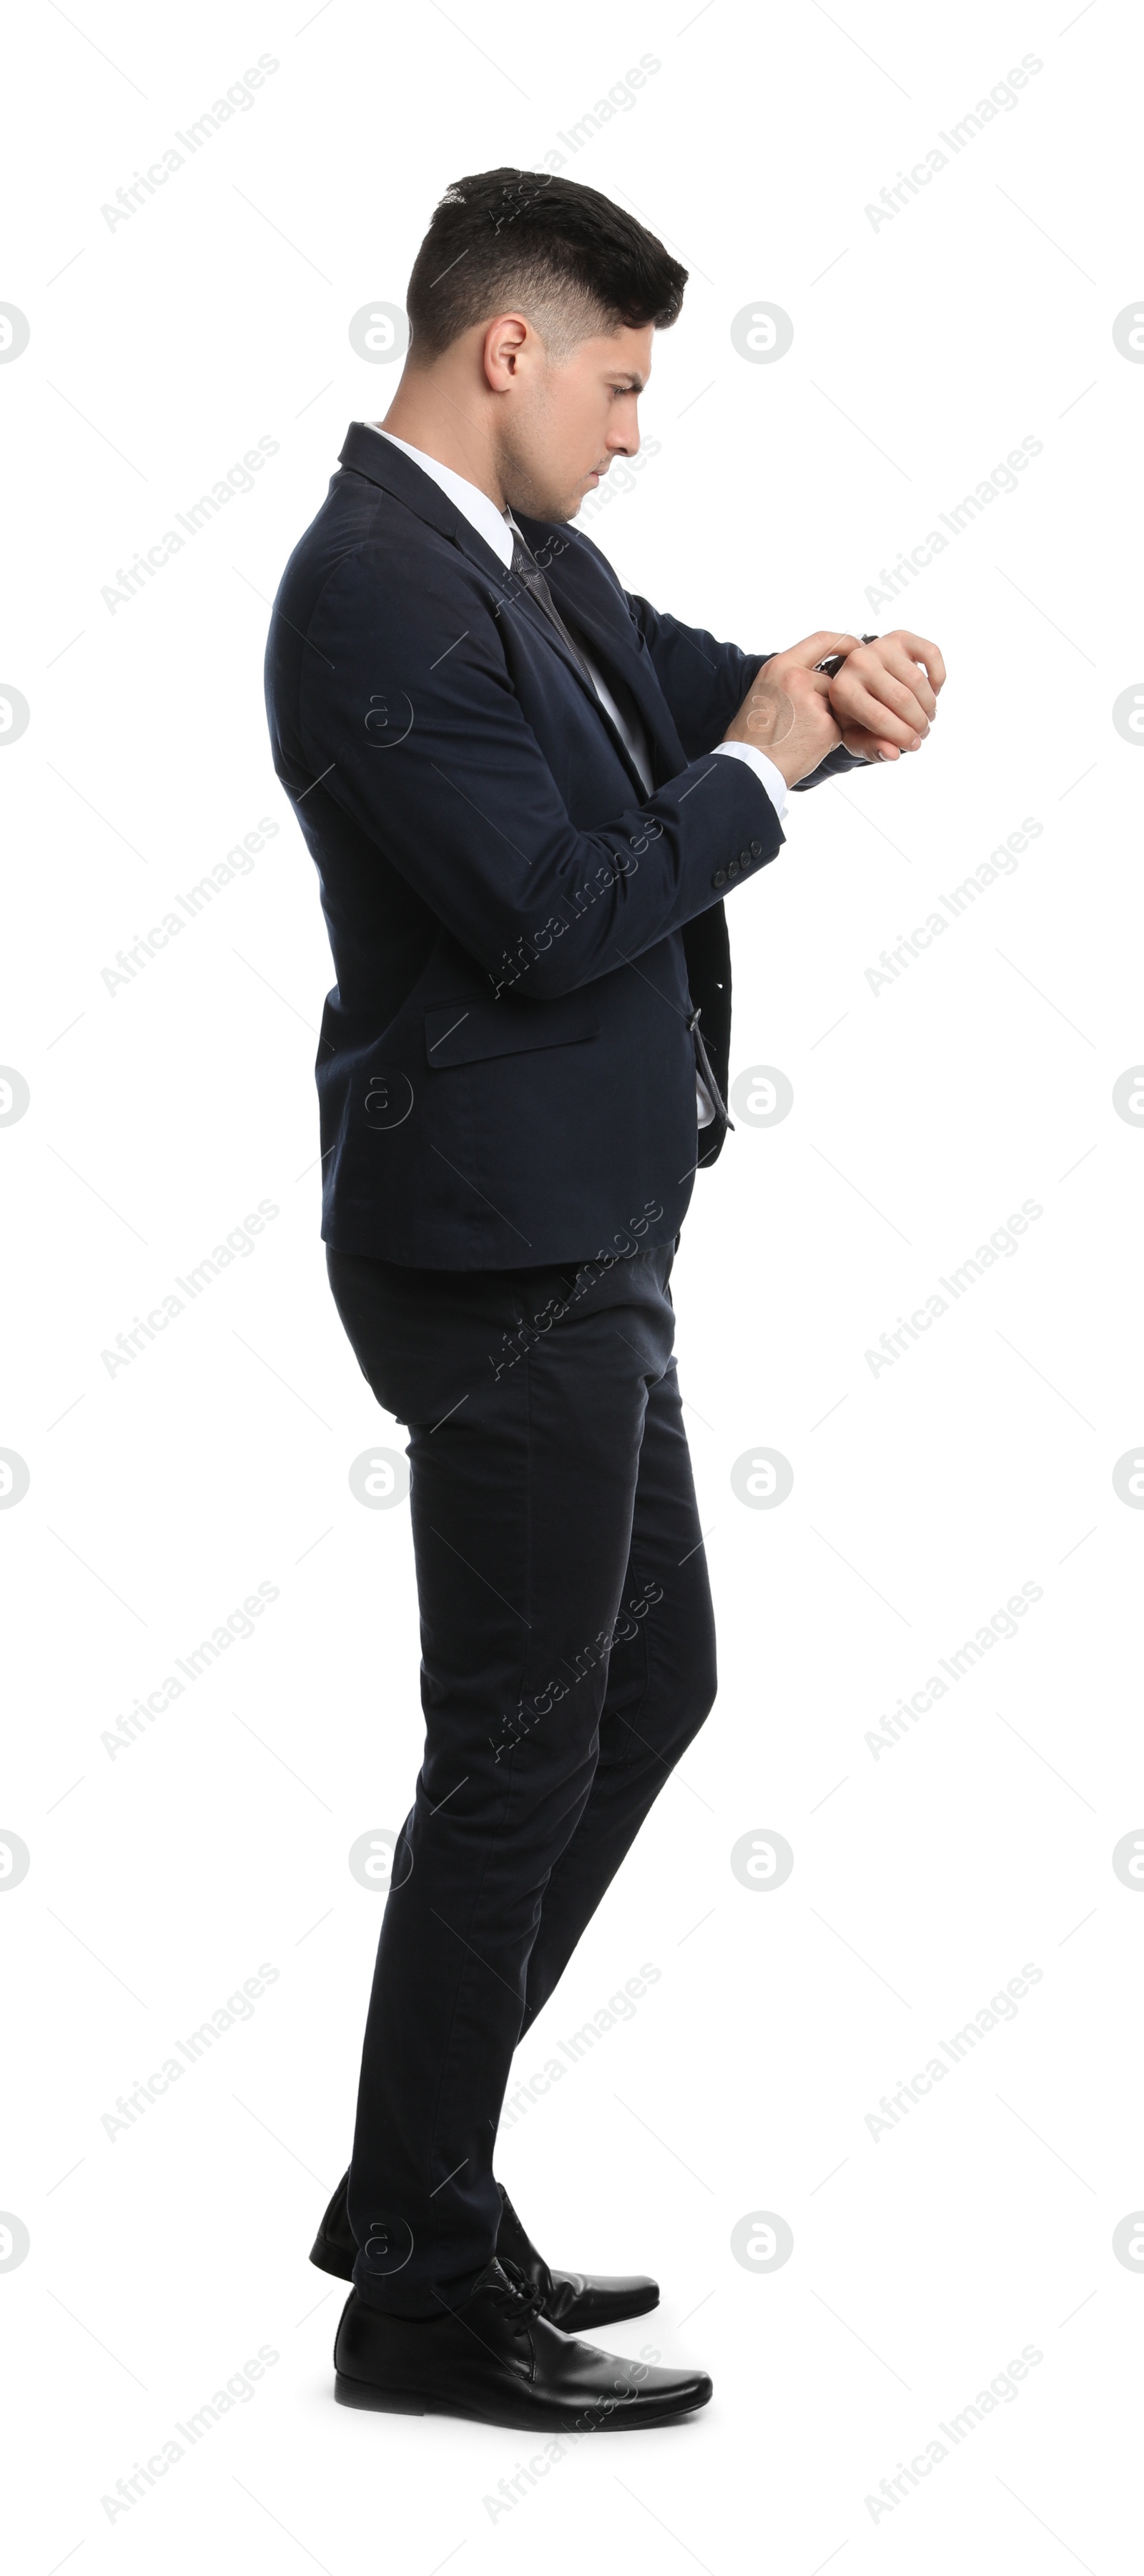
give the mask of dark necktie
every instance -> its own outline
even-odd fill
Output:
[[[592,673],[583,653],[558,611],[545,578],[521,533],[514,524],[509,528],[513,538],[511,571],[525,586],[573,656],[595,697],[596,691]]]
[[[523,583],[575,659],[598,704],[602,706],[594,672],[575,636],[562,618],[540,567],[519,530],[510,522],[514,548],[511,565],[512,572]],[[642,737],[650,768],[650,749],[642,716],[630,690],[615,671],[609,674],[609,690],[635,739]],[[648,792],[635,763],[641,794]],[[632,759],[630,744],[625,746],[627,758]]]

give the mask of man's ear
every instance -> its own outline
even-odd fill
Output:
[[[532,334],[527,320],[518,313],[497,316],[486,328],[482,344],[482,364],[486,381],[493,391],[504,391],[515,379],[520,352]]]

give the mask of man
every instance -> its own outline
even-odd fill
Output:
[[[722,897],[776,858],[788,789],[920,747],[945,674],[937,648],[907,632],[871,642],[825,630],[774,656],[744,653],[629,596],[573,517],[614,457],[634,455],[654,333],[676,321],[687,274],[644,227],[588,187],[501,169],[459,181],[440,203],[409,280],[409,357],[385,423],[352,425],[325,503],[290,559],[275,604],[266,661],[275,764],[315,860],[336,970],[317,1054],[328,1272],[339,1315],[379,1403],[407,1427],[427,1743],[413,1807],[397,1841],[369,2010],[350,2172],[324,2219],[313,2259],[354,2282],[334,2348],[343,2401],[514,2424],[618,2429],[686,2416],[712,2394],[704,2373],[624,2364],[576,2336],[655,2305],[656,2283],[550,2271],[493,2176],[492,2149],[513,2049],[544,2004],[669,1771],[708,1713],[717,1687],[710,1598],[672,1352],[670,1270],[698,1167],[715,1161],[726,1134],[731,971]]]

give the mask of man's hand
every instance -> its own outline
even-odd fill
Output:
[[[926,737],[936,713],[937,694],[946,680],[944,660],[936,645],[907,630],[897,630],[869,644],[851,646],[842,667],[828,683],[830,705],[846,749],[869,760],[899,758],[903,751],[915,751]]]
[[[748,744],[768,756],[791,787],[815,769],[841,739],[840,725],[832,712],[831,694],[843,676],[841,672],[833,683],[813,666],[834,653],[862,650],[856,637],[821,630],[771,658],[762,667],[723,740]]]

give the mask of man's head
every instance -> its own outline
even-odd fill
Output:
[[[572,518],[614,456],[638,450],[637,399],[649,373],[653,333],[678,317],[688,273],[640,223],[596,191],[549,174],[502,169],[457,180],[442,198],[413,267],[406,298],[411,335],[405,373],[385,425],[416,444],[432,434],[433,452],[514,508],[555,522]]]

